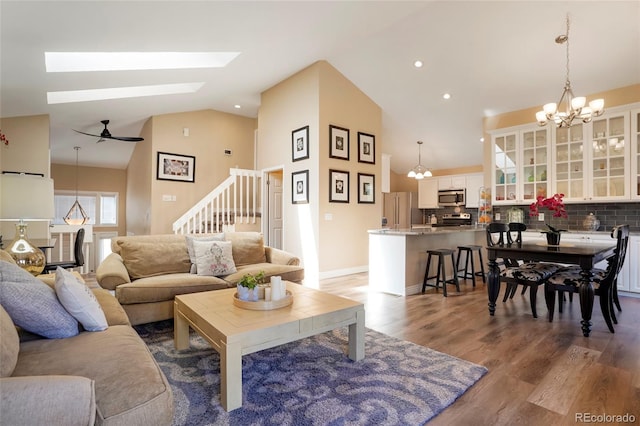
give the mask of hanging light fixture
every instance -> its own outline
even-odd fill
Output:
[[[63,218],[65,222],[70,225],[83,225],[88,222],[89,218],[88,216],[80,204],[78,200],[78,156],[80,148],[78,145],[73,148],[76,150],[76,198],[74,203],[65,217]]]
[[[421,141],[417,141],[419,148],[419,161],[418,165],[413,168],[407,175],[407,177],[412,178],[419,180],[425,177],[431,177],[432,175],[431,171],[421,165],[421,145],[424,143]]]
[[[559,128],[571,126],[572,122],[575,118],[579,118],[585,123],[590,122],[592,118],[600,116],[604,111],[604,99],[597,99],[589,102],[589,106],[585,106],[586,102],[586,97],[574,97],[569,76],[569,31],[570,23],[569,16],[567,13],[566,22],[566,34],[556,37],[555,42],[558,44],[566,44],[566,80],[564,89],[561,97],[558,103],[548,103],[543,106],[543,110],[536,113],[536,118],[540,126],[544,126],[550,121],[554,121]]]

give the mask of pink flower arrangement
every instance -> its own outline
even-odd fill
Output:
[[[4,133],[1,132],[1,129],[0,132],[0,142],[1,142],[6,146],[8,146],[9,142],[9,141],[6,137]]]
[[[539,216],[539,208],[546,208],[550,211],[553,211],[553,217],[561,217],[566,218],[568,217],[563,200],[564,194],[559,194],[555,193],[552,197],[546,198],[542,196],[538,196],[536,201],[530,205],[529,210],[529,216]]]

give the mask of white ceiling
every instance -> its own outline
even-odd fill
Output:
[[[571,14],[571,79],[576,96],[640,83],[640,1],[543,2],[539,1],[484,2],[318,1],[281,2],[93,1],[0,1],[1,92],[0,117],[50,114],[52,163],[75,163],[74,145],[81,146],[80,163],[91,166],[125,168],[133,149],[132,143],[112,141],[97,144],[93,138],[76,134],[72,129],[98,134],[103,129],[99,120],[110,119],[109,131],[116,136],[138,136],[144,122],[151,116],[174,112],[209,109],[256,117],[260,102],[260,93],[316,61],[327,60],[382,108],[384,151],[392,155],[392,170],[403,173],[418,163],[416,140],[423,140],[422,164],[437,169],[482,164],[481,126],[483,117],[557,101],[565,80],[565,47],[553,43],[556,36],[565,32],[565,13]],[[44,51],[242,51],[241,55],[223,69],[45,74]],[[47,105],[46,91],[70,90],[205,81],[205,86],[195,94]],[[426,64],[419,70],[411,65],[418,58]],[[444,92],[453,94],[449,102],[441,99]]]

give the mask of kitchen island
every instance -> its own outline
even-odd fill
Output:
[[[408,229],[398,229],[384,228],[369,231],[369,289],[402,296],[420,293],[422,289],[422,285],[426,266],[427,250],[444,248],[455,249],[457,259],[457,245],[474,244],[483,246],[483,255],[486,263],[486,252],[484,248],[486,244],[485,228],[473,226],[438,227],[428,227]],[[447,276],[453,275],[449,260],[446,264]],[[435,266],[431,271],[435,274]]]

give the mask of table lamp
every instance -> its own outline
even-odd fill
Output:
[[[46,261],[46,257],[42,250],[30,243],[27,237],[27,221],[48,221],[54,218],[54,191],[53,180],[36,175],[18,174],[1,174],[0,179],[0,221],[17,221],[15,239],[3,248],[9,253],[19,266],[34,275],[38,275],[43,271]]]

